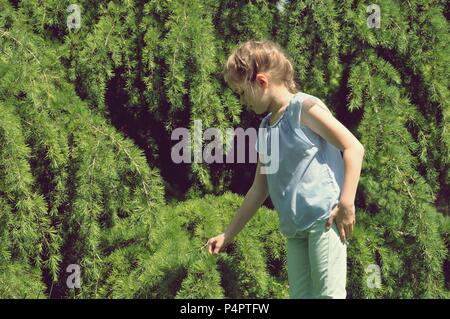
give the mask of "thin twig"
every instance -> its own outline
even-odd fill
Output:
[[[115,24],[115,21],[114,21],[109,32],[108,33],[104,44],[105,48],[109,39],[109,37],[111,33],[114,28]]]
[[[23,43],[11,35],[7,32],[2,30],[0,30],[2,33],[2,37],[5,36],[6,36],[13,40],[17,43],[25,48],[34,58],[38,63],[40,66],[41,64],[39,60],[33,52],[24,45],[23,44]]]
[[[17,39],[8,32],[0,29],[1,33],[2,31],[1,37],[3,37],[5,36],[11,39],[17,43],[18,44],[25,48],[26,51],[31,54],[33,58],[37,61],[40,66],[42,66],[41,62],[40,61],[34,53],[19,40]],[[42,70],[43,75],[47,84],[49,84],[46,73]],[[47,95],[50,96],[50,93],[47,89]]]
[[[144,177],[141,173],[137,164],[134,162],[132,157],[126,149],[127,148],[123,147],[121,143],[114,138],[113,134],[108,134],[97,127],[92,125],[91,125],[93,129],[102,134],[109,137],[113,142],[114,143],[118,145],[119,149],[120,150],[124,151],[125,155],[126,154],[130,161],[135,167],[138,173],[142,178],[142,183],[144,191],[147,197],[149,196],[148,190],[147,189],[147,185]]]
[[[190,251],[189,251],[185,254],[189,254],[195,251],[200,250],[200,251],[208,245],[208,243],[207,241],[204,245],[198,248],[195,248]]]

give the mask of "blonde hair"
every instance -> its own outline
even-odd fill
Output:
[[[256,41],[250,40],[236,47],[228,58],[223,68],[223,75],[226,82],[238,85],[240,83],[249,84],[253,84],[259,72],[266,72],[270,74],[272,79],[278,82],[284,83],[290,92],[294,94],[298,92],[299,88],[294,79],[294,68],[288,56],[282,48],[277,44],[269,40]]]

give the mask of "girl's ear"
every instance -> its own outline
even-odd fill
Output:
[[[258,82],[262,89],[268,87],[268,78],[265,74],[261,73],[258,73],[256,77],[256,81]]]

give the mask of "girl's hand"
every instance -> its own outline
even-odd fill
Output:
[[[214,255],[218,254],[228,243],[227,239],[226,238],[225,233],[223,233],[215,237],[210,238],[208,241],[208,250],[209,254]]]
[[[345,243],[347,240],[352,238],[353,228],[356,222],[355,213],[355,208],[354,203],[350,204],[344,204],[339,202],[334,208],[325,226],[327,230],[330,228],[334,220],[336,220],[336,224],[339,231],[340,237],[342,242]]]

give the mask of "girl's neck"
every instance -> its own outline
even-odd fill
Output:
[[[277,94],[274,95],[270,104],[268,108],[268,112],[272,113],[272,115],[276,115],[279,113],[284,111],[284,110],[287,106],[292,98],[293,98],[294,94],[289,91],[288,92],[287,88],[283,89],[277,90]]]

